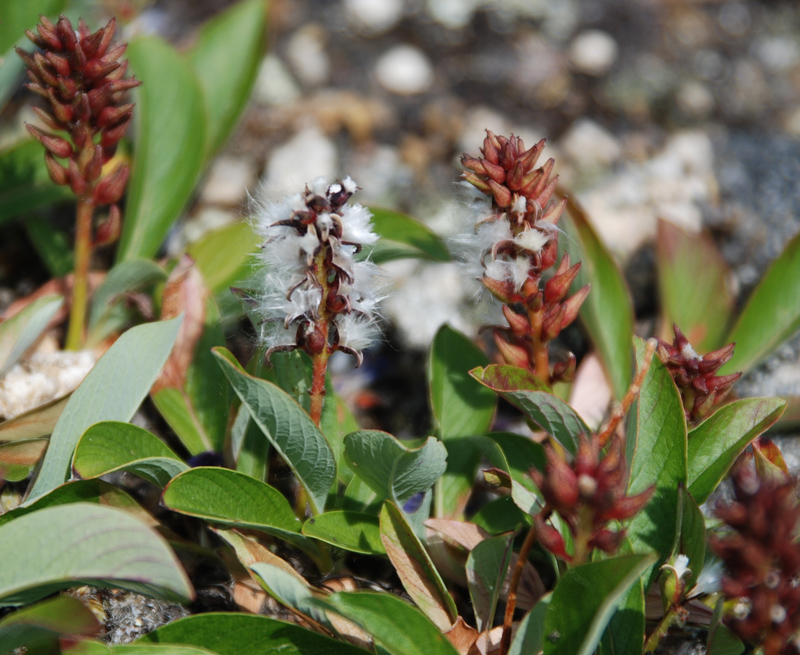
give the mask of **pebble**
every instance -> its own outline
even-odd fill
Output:
[[[559,144],[562,151],[577,166],[581,168],[591,168],[606,167],[619,160],[621,153],[621,147],[619,141],[607,130],[594,121],[588,118],[582,118],[575,122],[562,137]]]
[[[375,66],[375,75],[379,84],[387,90],[398,95],[413,95],[422,93],[430,89],[434,80],[433,68],[427,56],[419,49],[410,45],[399,45],[390,49],[380,57]]]
[[[228,205],[239,205],[246,197],[247,189],[254,185],[256,178],[256,171],[254,165],[249,160],[227,156],[222,156],[215,160],[201,190],[200,201],[205,204]]]
[[[308,86],[317,86],[325,84],[329,80],[330,70],[330,62],[326,49],[326,39],[327,33],[322,26],[312,23],[300,28],[290,39],[287,45],[286,55],[290,65],[301,82]]]
[[[305,184],[320,176],[331,182],[337,175],[338,157],[334,143],[315,125],[310,125],[302,129],[285,144],[274,149],[268,162],[262,183],[264,192],[271,195],[279,196],[302,191]]]
[[[596,182],[585,191],[578,190],[578,196],[604,243],[625,261],[643,244],[654,237],[658,217],[668,220],[693,233],[701,229],[703,216],[702,207],[716,198],[717,188],[713,167],[714,157],[711,140],[705,132],[697,130],[676,133],[655,156],[641,163],[626,162],[619,171]]]
[[[350,22],[361,32],[371,36],[378,35],[389,31],[397,25],[404,15],[404,5],[403,0],[344,0],[344,7]]]
[[[45,403],[71,392],[78,386],[95,363],[96,357],[92,351],[57,351],[55,352],[36,352],[26,359],[12,367],[0,381],[0,416],[7,420]]]
[[[613,37],[607,33],[599,30],[586,30],[578,35],[569,46],[568,55],[570,60],[576,71],[587,75],[600,77],[608,73],[618,57],[619,48]]]
[[[433,19],[448,28],[454,30],[459,30],[465,28],[470,22],[480,3],[478,0],[427,0],[426,7],[428,12]]]
[[[254,85],[253,96],[256,101],[269,105],[278,106],[289,104],[300,97],[300,91],[290,72],[282,60],[274,54],[270,53],[264,57]]]
[[[677,91],[676,100],[678,106],[681,111],[687,115],[694,118],[706,118],[712,114],[716,105],[715,97],[708,87],[697,81],[689,81],[682,84]]]

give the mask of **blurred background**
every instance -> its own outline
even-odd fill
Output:
[[[361,187],[357,201],[407,212],[446,238],[463,228],[457,187],[462,152],[477,154],[487,128],[499,134],[519,134],[528,146],[547,136],[546,156],[554,157],[564,192],[577,199],[624,271],[633,296],[639,333],[652,335],[658,306],[653,244],[658,219],[668,220],[692,234],[708,231],[731,268],[730,285],[740,304],[800,225],[800,11],[796,1],[653,0],[271,0],[266,50],[251,100],[232,137],[209,168],[184,217],[170,233],[165,254],[177,254],[208,231],[239,220],[250,211],[249,196],[278,196],[322,175],[330,180],[350,174]],[[473,336],[487,317],[471,303],[473,292],[456,265],[403,260],[385,265],[396,286],[384,309],[392,349],[409,348],[420,360],[438,326],[447,321]],[[83,15],[93,26],[116,14],[125,40],[141,34],[159,34],[181,49],[190,47],[201,24],[233,3],[224,0],[70,2],[70,15]],[[0,238],[0,305],[36,289],[48,277],[20,227],[5,227]],[[761,393],[800,393],[797,343],[782,348],[766,373],[784,385]],[[18,91],[1,114],[0,147],[14,141],[31,118],[28,95]],[[580,334],[569,347],[581,351]]]

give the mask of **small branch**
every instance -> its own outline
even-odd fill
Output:
[[[510,647],[513,617],[516,608],[517,592],[528,557],[530,551],[536,540],[536,532],[535,525],[532,525],[529,530],[523,543],[518,556],[509,585],[508,597],[505,609],[503,625],[503,632],[500,653],[502,655],[507,655]]]
[[[312,364],[313,368],[312,379],[312,384],[310,392],[310,415],[315,424],[320,427],[321,416],[325,397],[325,385],[328,359],[329,355],[327,345],[322,352],[312,356]]]
[[[651,365],[653,356],[658,344],[657,340],[652,338],[647,341],[643,363],[641,368],[622,401],[615,407],[606,425],[597,437],[601,448],[605,446],[611,437],[616,431],[621,421],[627,413],[630,407],[638,396],[642,385]]]
[[[73,280],[72,301],[68,331],[65,346],[66,350],[78,350],[82,348],[84,341],[84,329],[87,306],[88,292],[88,277],[92,246],[92,232],[93,204],[90,198],[80,198],[77,207],[75,248],[74,254],[75,264]]]

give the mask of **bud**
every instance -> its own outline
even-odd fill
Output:
[[[100,181],[95,188],[93,198],[94,203],[97,205],[114,204],[122,197],[129,174],[129,169],[126,164],[122,164],[111,173]]]
[[[60,158],[69,158],[73,153],[73,149],[69,142],[59,137],[45,133],[31,125],[26,123],[25,126],[29,133],[38,141],[53,155]]]
[[[109,244],[117,240],[121,233],[121,214],[118,205],[115,204],[110,206],[109,214],[106,220],[98,226],[95,235],[94,246],[101,246]]]

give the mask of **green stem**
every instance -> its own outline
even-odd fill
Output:
[[[647,640],[644,647],[643,654],[654,653],[661,640],[667,633],[670,627],[681,617],[674,607],[670,607],[654,631]]]
[[[78,350],[82,348],[84,341],[84,329],[88,295],[88,278],[92,247],[92,231],[93,205],[90,198],[81,198],[78,202],[77,208],[75,249],[74,253],[75,265],[73,280],[72,302],[67,336],[65,346],[66,350]]]

